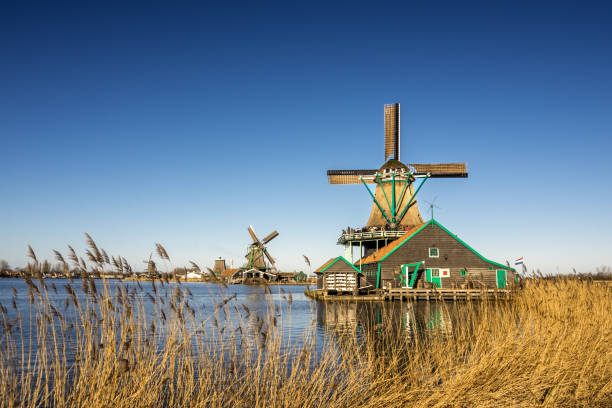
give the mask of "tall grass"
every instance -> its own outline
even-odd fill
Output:
[[[291,312],[279,314],[278,304],[271,302],[266,317],[259,316],[228,298],[221,298],[214,310],[197,309],[187,286],[162,281],[124,286],[121,281],[85,279],[58,289],[42,279],[26,278],[28,293],[14,293],[10,304],[0,307],[3,322],[0,344],[0,406],[172,407],[201,406],[239,407],[462,406],[612,406],[612,293],[610,287],[568,278],[530,280],[511,302],[467,303],[457,321],[449,329],[424,336],[399,336],[400,326],[384,313],[380,322],[365,317],[362,336],[339,332],[332,343],[317,346],[313,328],[298,343],[292,344],[281,334]],[[100,268],[108,256],[96,247],[87,255]],[[30,307],[10,313],[26,295]],[[282,300],[290,307],[291,297]]]

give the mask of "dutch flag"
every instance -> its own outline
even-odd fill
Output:
[[[524,259],[525,258],[521,257],[517,259],[516,259],[514,263],[516,265],[523,265],[524,261]]]

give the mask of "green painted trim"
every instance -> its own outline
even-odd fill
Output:
[[[382,191],[386,201],[388,205],[388,208],[391,209],[391,205],[389,201],[383,186],[380,176],[377,173],[376,177],[378,180],[379,181],[379,185]]]
[[[404,197],[407,186],[408,188],[409,182],[408,184],[409,178],[409,176],[406,176],[406,178],[404,181],[404,186],[400,195],[398,202],[397,203],[399,208],[399,204],[400,205]]]
[[[454,234],[435,220],[432,219],[416,231],[409,236],[405,238],[399,245],[390,252],[381,258],[379,262],[383,261],[392,254],[399,248],[405,244],[409,240],[417,234],[422,230],[429,225],[435,224],[468,249],[475,254],[480,258],[486,262],[506,270],[510,270],[516,273],[515,269],[496,262],[492,261],[488,259],[483,256]]]
[[[367,190],[371,196],[374,202],[377,206],[379,210],[380,210],[382,214],[389,223],[391,223],[390,219],[388,217],[376,199],[374,194],[371,191],[363,179],[362,177],[361,180]]]
[[[500,267],[506,270],[511,270],[515,272],[515,269],[499,263],[492,261],[488,259],[483,256],[462,240],[452,233],[438,222],[434,220],[430,221],[434,223],[450,235],[460,243],[462,244],[479,257],[483,260],[494,265],[498,267]]]
[[[401,220],[407,211],[409,209],[412,202],[418,193],[421,188],[427,180],[429,177],[430,176],[425,176],[425,177],[414,193],[411,197],[406,206],[398,218]]]
[[[393,223],[395,223],[396,207],[396,203],[395,184],[395,172],[393,172],[392,175],[392,182],[393,180],[392,189],[392,203],[393,203],[391,211],[392,215],[392,219]]]
[[[339,256],[332,262],[330,264],[320,271],[317,273],[323,273],[330,267],[335,264],[338,260],[342,260],[356,271],[361,274],[362,272],[358,269],[352,264],[342,256]]]
[[[410,288],[414,288],[414,284],[416,280],[416,278],[419,268],[423,263],[425,261],[421,261],[414,264],[408,264],[408,266],[416,266],[415,271],[414,269],[413,275],[410,280],[409,285]]]
[[[506,288],[508,284],[507,279],[507,270],[505,269],[496,269],[496,285],[498,289],[504,289]],[[500,272],[503,272],[503,287],[500,286]]]
[[[384,261],[385,259],[393,253],[399,248],[407,241],[419,232],[428,225],[430,224],[428,223],[426,223],[420,228],[416,231],[403,239],[403,241],[395,248],[390,252],[380,259],[380,261]]]
[[[377,274],[377,278],[376,287],[377,289],[380,288],[380,284],[381,270],[381,264],[379,261],[378,265]]]

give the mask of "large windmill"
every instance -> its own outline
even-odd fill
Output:
[[[255,269],[265,271],[269,269],[276,270],[275,261],[264,246],[280,234],[276,230],[271,233],[261,240],[257,236],[252,226],[248,226],[248,231],[253,241],[249,246],[246,256],[247,262],[246,269]],[[267,258],[270,263],[270,268],[267,267],[264,257]]]
[[[354,231],[350,228],[343,232],[338,243],[347,245],[345,256],[352,260],[352,246],[359,244],[361,256],[366,255],[379,248],[379,241],[383,241],[385,245],[390,241],[404,235],[407,230],[423,222],[415,198],[425,181],[431,178],[447,178],[468,177],[466,163],[405,164],[400,161],[400,104],[384,105],[385,140],[384,164],[378,169],[352,170],[327,170],[329,184],[363,184],[373,199],[372,209],[366,227],[360,231]],[[371,191],[367,184],[376,184],[375,193]],[[420,179],[418,186],[414,189],[414,182]]]

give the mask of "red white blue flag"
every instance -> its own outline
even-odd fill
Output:
[[[525,258],[521,257],[517,259],[516,259],[514,263],[516,265],[522,265],[524,263],[524,259]]]

